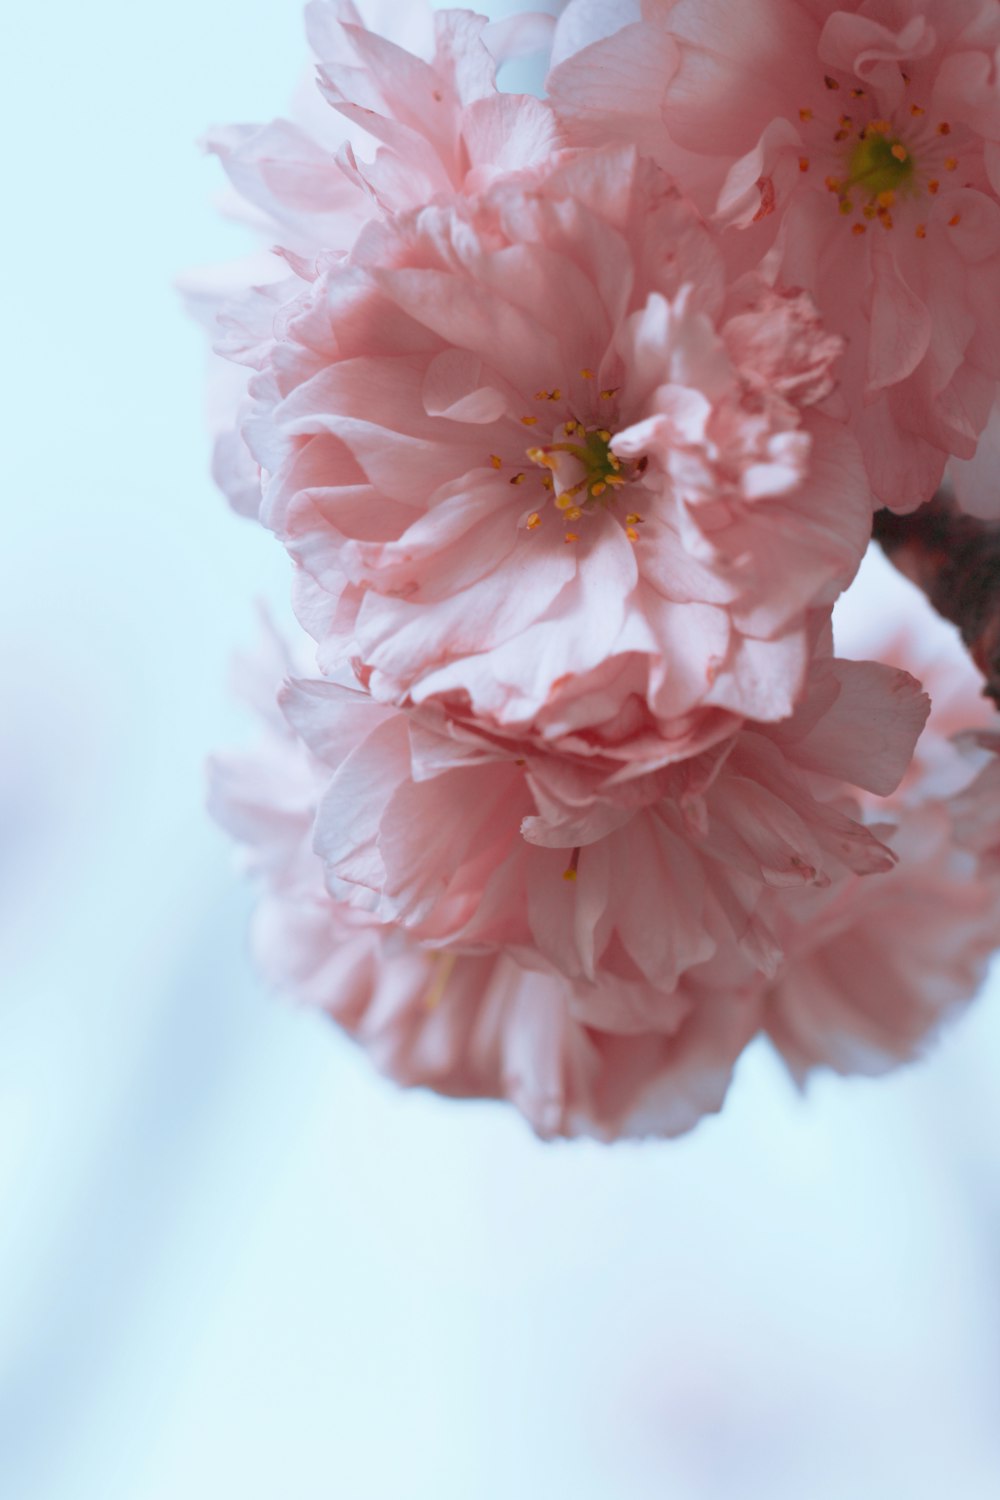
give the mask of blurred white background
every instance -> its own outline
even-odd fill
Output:
[[[511,1112],[394,1093],[321,1019],[286,1009],[257,985],[244,953],[251,893],[234,874],[232,850],[203,814],[204,755],[253,733],[227,694],[228,659],[253,636],[253,598],[284,598],[287,568],[277,543],[231,516],[207,479],[202,333],[185,319],[171,283],[184,268],[243,253],[248,240],[212,207],[222,174],[193,144],[208,124],[280,114],[305,58],[297,3],[178,0],[168,9],[58,1],[9,9],[3,22],[5,143],[4,514],[0,604],[0,1497],[12,1500],[720,1500],[995,1500],[1000,1491],[1000,1015],[989,994],[923,1065],[874,1085],[822,1079],[802,1101],[763,1048],[746,1058],[725,1114],[675,1146],[539,1146]]]

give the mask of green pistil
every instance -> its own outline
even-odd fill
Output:
[[[553,451],[569,452],[579,461],[585,472],[579,486],[580,491],[586,490],[589,499],[599,499],[609,488],[613,490],[624,482],[620,460],[612,453],[610,444],[612,434],[605,429],[595,429],[584,432],[582,442],[563,442],[552,445]]]
[[[874,199],[885,193],[896,193],[907,188],[911,184],[914,173],[913,159],[906,147],[897,139],[882,133],[868,132],[859,140],[850,157],[848,177],[844,187],[848,189],[857,187]]]

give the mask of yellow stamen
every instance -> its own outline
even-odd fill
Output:
[[[626,516],[626,520],[629,525],[637,525],[642,523],[643,518],[639,513],[631,512]]]
[[[594,380],[594,371],[589,368],[585,367],[580,370],[581,377],[585,380]]]
[[[626,535],[630,542],[637,542],[639,539],[639,534],[634,526],[626,526]]]
[[[891,155],[898,161],[902,163],[908,159],[908,153],[906,149],[901,143],[898,142],[891,147]]]
[[[886,190],[881,192],[877,196],[877,201],[881,208],[890,209],[895,203],[895,193],[891,190]]]
[[[824,78],[824,82],[827,89],[833,91],[839,91],[840,85],[838,81],[830,75],[826,75]]]
[[[538,528],[541,524],[541,515],[537,512],[533,512],[528,517],[526,523],[526,529],[532,531]]]
[[[954,172],[958,166],[958,160],[954,157],[948,157],[945,162],[945,167],[948,172]]]
[[[852,226],[852,234],[856,236],[861,236],[867,233],[867,226],[861,223],[857,223]]]
[[[495,454],[490,454],[490,465],[496,470],[502,469],[502,461],[501,457]]]
[[[618,392],[619,388],[615,387],[616,388],[606,388],[600,392],[600,398],[603,400],[611,400]]]
[[[531,415],[525,415],[520,418],[523,425],[528,426],[532,426],[537,424],[539,419],[535,416]]]
[[[916,104],[912,104],[910,107],[910,112],[913,117],[918,118],[924,116],[926,112],[924,108]]]
[[[916,228],[915,233],[916,237],[922,240],[927,238],[927,232],[926,225],[920,223]]]
[[[578,876],[578,870],[580,855],[580,847],[575,847],[572,852],[569,864],[567,868],[563,873],[563,879],[567,881],[575,881]]]
[[[811,121],[813,118],[813,110],[807,107],[799,108],[799,118],[803,123]]]
[[[957,227],[961,221],[961,214],[956,213],[948,221],[950,227]]]
[[[564,543],[568,544],[576,542],[580,539],[576,533],[567,532],[564,537]]]
[[[607,483],[605,482],[599,481],[593,485],[590,492],[593,497],[597,498],[604,494],[607,488]]]
[[[583,513],[580,507],[574,506],[565,512],[567,520],[575,522],[581,518]]]
[[[799,157],[799,168],[800,172],[804,173],[809,171],[810,165],[809,157]]]
[[[526,477],[523,472],[519,472],[512,477],[508,482],[512,485],[520,485],[526,482]]]

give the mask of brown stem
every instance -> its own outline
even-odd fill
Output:
[[[969,652],[986,679],[984,691],[1000,707],[1000,525],[987,523],[964,514],[944,489],[930,501],[911,514],[899,515],[884,509],[875,516],[873,535],[895,566],[924,592],[935,609],[958,627]]]

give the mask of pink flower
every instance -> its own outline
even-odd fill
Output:
[[[245,431],[268,478],[263,515],[299,562],[299,615],[320,644],[324,671],[353,658],[378,700],[457,703],[506,732],[534,731],[553,746],[583,732],[628,754],[640,735],[673,760],[698,752],[748,718],[775,722],[791,713],[802,689],[809,651],[808,610],[832,602],[862,557],[870,527],[870,499],[859,456],[846,430],[819,410],[832,389],[839,344],[823,332],[808,300],[748,281],[726,294],[714,243],[659,170],[629,150],[586,154],[560,167],[366,229],[346,264],[330,269],[284,314]]]
[[[254,948],[267,978],[306,1004],[322,1008],[365,1049],[377,1066],[397,1082],[459,1097],[509,1098],[542,1136],[592,1134],[608,1140],[619,1135],[675,1135],[692,1127],[705,1113],[720,1109],[735,1061],[757,1026],[760,1012],[752,997],[731,996],[723,986],[693,990],[687,1006],[676,1006],[669,1026],[648,1033],[616,1034],[590,1026],[574,1014],[572,986],[550,972],[524,968],[504,952],[479,954],[423,948],[402,930],[329,896],[311,842],[314,817],[329,769],[306,750],[273,705],[274,680],[290,666],[274,640],[244,687],[265,722],[266,732],[252,753],[218,758],[212,766],[211,799],[215,817],[242,843],[264,888],[254,919]]]
[[[879,1073],[918,1054],[951,1018],[975,996],[1000,937],[1000,741],[983,727],[996,717],[982,697],[982,681],[951,629],[940,621],[916,590],[899,580],[892,590],[892,627],[883,631],[879,655],[924,677],[932,697],[932,712],[908,775],[892,797],[865,799],[868,818],[898,858],[895,868],[873,880],[851,878],[824,891],[791,892],[779,915],[779,934],[787,957],[765,996],[766,1026],[797,1078],[821,1064],[842,1073]],[[867,594],[870,638],[874,598]]]
[[[755,726],[683,764],[624,778],[616,761],[555,756],[529,742],[507,741],[429,710],[399,711],[338,683],[298,681],[282,697],[290,723],[332,774],[318,811],[314,841],[331,893],[432,946],[479,952],[507,950],[524,966],[554,970],[574,984],[574,1015],[602,1029],[627,1033],[672,1028],[694,989],[712,985],[747,994],[780,961],[775,905],[790,888],[830,885],[852,872],[872,874],[891,868],[893,857],[873,833],[861,826],[849,789],[859,785],[886,794],[899,780],[925,716],[926,703],[912,679],[893,669],[818,657],[797,715],[777,726]]]
[[[1000,16],[995,0],[867,0],[837,8],[811,0],[759,0],[736,7],[721,0],[682,0],[660,5],[601,6],[573,0],[560,24],[549,88],[564,125],[575,140],[636,138],[723,224],[734,227],[728,251],[739,266],[765,261],[769,272],[810,292],[827,327],[848,341],[840,382],[881,503],[905,510],[927,499],[939,482],[948,455],[970,460],[990,412],[1000,374],[1000,306],[995,295],[1000,266],[1000,99],[996,79]]]

